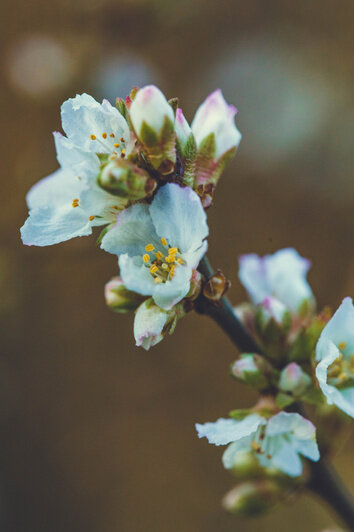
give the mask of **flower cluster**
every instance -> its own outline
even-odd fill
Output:
[[[236,109],[225,101],[220,90],[213,92],[198,109],[190,126],[187,121],[177,99],[168,100],[156,86],[148,86],[141,89],[134,88],[126,99],[118,98],[115,107],[105,100],[100,104],[86,94],[67,100],[62,107],[62,124],[65,134],[53,133],[60,169],[38,183],[28,192],[29,217],[20,231],[24,244],[44,246],[91,234],[95,226],[103,227],[98,239],[102,249],[118,257],[120,274],[106,284],[105,293],[107,305],[117,313],[135,312],[134,331],[136,345],[148,349],[173,332],[179,319],[192,309],[214,315],[226,304],[223,296],[230,284],[220,270],[210,277],[200,263],[207,250],[208,225],[206,211],[212,204],[216,185],[226,164],[235,153],[241,138],[234,122]],[[352,300],[346,297],[332,318],[328,309],[316,314],[315,298],[306,278],[310,263],[290,247],[264,257],[254,254],[242,255],[239,262],[239,278],[251,300],[233,309],[229,305],[228,328],[233,319],[255,346],[255,352],[242,353],[229,369],[234,380],[255,387],[260,395],[258,403],[250,409],[232,410],[228,419],[196,425],[199,437],[206,437],[212,445],[228,445],[223,456],[223,465],[243,481],[224,499],[225,508],[245,514],[264,510],[276,503],[303,478],[303,457],[315,462],[320,458],[315,426],[298,412],[300,402],[309,405],[317,412],[337,408],[354,418],[354,309]]]
[[[205,210],[211,204],[216,184],[225,165],[237,149],[241,136],[234,123],[236,109],[226,103],[220,90],[213,92],[198,109],[190,127],[176,99],[168,101],[156,86],[147,86],[141,89],[134,88],[125,100],[118,98],[114,108],[106,99],[100,104],[87,94],[79,95],[63,103],[61,112],[64,134],[53,133],[60,169],[35,185],[28,194],[29,217],[21,230],[22,239],[25,244],[43,246],[54,244],[79,236],[90,235],[95,226],[105,226],[99,238],[102,249],[119,257],[120,277],[108,282],[105,292],[107,304],[117,312],[136,311],[134,332],[137,345],[147,349],[161,340],[166,333],[174,330],[177,320],[192,308],[191,303],[200,290],[200,275],[197,271],[198,265],[207,248],[208,229]]]
[[[303,469],[301,455],[315,462],[320,456],[316,440],[316,427],[299,413],[285,411],[290,405],[304,402],[321,411],[325,404],[334,405],[354,418],[354,307],[351,298],[345,298],[331,319],[328,310],[315,314],[316,305],[314,296],[306,278],[310,263],[293,249],[288,248],[264,257],[253,254],[241,256],[239,263],[239,277],[252,302],[235,307],[235,312],[261,349],[261,353],[244,353],[230,366],[230,373],[233,378],[260,390],[260,400],[252,409],[232,410],[228,419],[221,418],[214,423],[195,424],[199,437],[206,437],[213,445],[228,445],[223,455],[224,467],[232,471],[242,482],[225,497],[224,504],[227,509],[239,513],[254,512],[254,504],[258,504],[264,495],[265,486],[272,491],[268,494],[273,505],[284,497],[284,488],[289,488],[294,478],[301,477]],[[259,511],[267,509],[270,505],[262,506]],[[291,478],[285,483],[284,475]]]

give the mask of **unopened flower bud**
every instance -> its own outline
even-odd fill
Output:
[[[263,302],[259,306],[259,311],[261,315],[264,324],[268,323],[270,319],[274,319],[277,324],[282,325],[288,311],[285,305],[280,301],[274,297],[270,296],[265,298]]]
[[[106,191],[125,199],[136,201],[142,199],[151,195],[156,187],[157,183],[148,173],[128,160],[119,158],[111,161],[104,167],[98,178],[99,185]]]
[[[140,305],[136,313],[134,323],[134,335],[137,346],[141,346],[146,350],[160,342],[167,333],[171,334],[174,332],[178,319],[184,316],[183,304],[174,306],[169,312],[162,309],[154,303],[151,297]]]
[[[259,389],[263,389],[269,386],[273,370],[272,366],[261,356],[257,354],[243,354],[240,358],[231,365],[230,371],[232,376],[238,380]]]
[[[160,90],[152,84],[141,89],[137,92],[129,110],[131,122],[138,138],[141,143],[152,166],[163,174],[167,174],[171,172],[176,160],[174,123],[175,121],[174,111]]]
[[[279,385],[280,390],[286,392],[290,392],[297,396],[302,394],[309,386],[311,383],[311,379],[309,375],[303,371],[297,363],[294,362],[289,364],[282,370],[280,374]]]
[[[177,108],[176,115],[175,128],[177,139],[183,152],[186,145],[188,139],[190,135],[193,135],[192,131],[183,113],[181,108]]]
[[[231,284],[230,282],[220,270],[217,270],[215,274],[214,274],[208,279],[203,288],[203,295],[211,301],[218,302],[223,296],[230,286]]]
[[[198,296],[200,293],[202,285],[202,275],[196,270],[194,270],[190,281],[190,289],[186,297],[187,298],[191,300],[195,300]]]
[[[228,511],[235,514],[246,516],[253,516],[261,514],[275,506],[284,496],[282,487],[275,481],[267,479],[254,480],[256,481],[245,482],[238,485],[226,494],[222,501],[223,507]]]
[[[234,455],[233,459],[233,463],[231,469],[232,471],[239,479],[244,478],[251,478],[259,474],[262,470],[260,466],[256,456],[254,452],[242,449]]]
[[[118,313],[127,313],[136,310],[145,298],[145,297],[127,289],[124,285],[120,277],[114,277],[105,285],[105,289],[104,293],[107,306],[112,310]]]

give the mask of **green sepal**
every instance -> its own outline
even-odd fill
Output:
[[[104,227],[101,231],[96,241],[96,244],[99,245],[101,244],[103,238],[113,226],[115,224],[113,223]]]
[[[281,409],[283,409],[288,406],[292,404],[295,400],[295,398],[293,396],[283,392],[279,392],[276,396],[275,401],[276,401],[276,405]]]
[[[125,100],[123,98],[117,97],[115,103],[116,107],[120,114],[127,120],[128,120],[129,114],[126,104]]]
[[[216,152],[216,147],[215,134],[212,132],[203,139],[199,146],[198,151],[198,156],[199,158],[208,160],[209,159],[214,160]]]
[[[197,151],[197,147],[194,135],[191,132],[187,140],[181,155],[182,155],[183,166],[184,170],[183,179],[183,184],[184,184],[193,188],[195,180],[195,174]]]
[[[144,121],[143,120],[139,134],[139,138],[144,145],[148,147],[153,147],[157,145],[158,143],[158,137],[155,131]]]
[[[248,409],[236,409],[231,411],[230,410],[229,415],[230,417],[236,420],[242,420],[253,413],[252,410]]]
[[[316,388],[313,387],[308,389],[305,393],[301,395],[301,401],[302,401],[309,404],[316,405],[322,404],[324,399],[324,395],[323,395],[322,391]]]
[[[176,112],[178,107],[179,101],[177,97],[175,97],[168,100],[169,105],[171,106],[174,112],[175,117],[176,116]]]

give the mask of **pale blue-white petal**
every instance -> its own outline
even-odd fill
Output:
[[[134,335],[137,346],[141,346],[147,350],[158,343],[163,339],[162,332],[166,324],[168,317],[168,313],[160,309],[157,305],[151,304],[151,299],[147,302],[145,302],[140,305],[136,312],[134,322]]]
[[[223,454],[222,459],[223,464],[226,469],[230,469],[234,466],[236,458],[242,453],[248,454],[251,450],[251,446],[252,436],[247,436],[243,438],[230,444],[227,448]]]
[[[252,414],[241,421],[220,418],[214,423],[209,422],[204,424],[195,424],[199,438],[206,437],[210,443],[217,445],[225,445],[255,433],[258,427],[266,423],[266,420],[256,414]]]
[[[292,477],[296,477],[301,475],[302,471],[302,462],[300,458],[295,450],[290,443],[285,440],[282,440],[269,461],[269,465],[273,466],[282,471],[288,475]]]
[[[263,258],[253,253],[251,254],[242,255],[239,259],[239,270],[238,274],[241,282],[247,291],[253,303],[258,304],[262,303],[264,299],[271,295],[270,287],[268,281],[266,266]]]
[[[154,285],[153,298],[156,304],[165,310],[169,310],[186,296],[190,289],[190,281],[192,274],[192,269],[187,265],[182,266],[178,266],[172,279],[167,281],[167,282]]]
[[[54,137],[56,148],[58,161],[63,168],[72,172],[76,177],[79,176],[84,179],[93,180],[97,178],[100,170],[100,162],[96,154],[91,152],[86,151],[77,146],[64,136],[61,133],[55,132]]]
[[[331,341],[338,346],[340,344],[345,343],[345,347],[340,349],[344,356],[352,356],[354,353],[354,308],[352,299],[350,297],[346,297],[322,331],[319,342],[324,339],[330,340]],[[326,356],[325,350],[317,348],[316,351],[316,359],[319,360],[325,356]]]
[[[115,224],[102,240],[101,247],[105,250],[116,255],[127,254],[131,257],[146,254],[145,246],[151,242],[157,249],[161,245],[151,218],[148,205],[144,204],[136,204],[121,212],[118,216]]]
[[[310,459],[313,461],[318,461],[320,457],[320,454],[317,443],[314,439],[310,439],[308,440],[298,440],[293,443],[294,447],[295,448],[297,452]]]
[[[266,436],[269,437],[275,436],[292,432],[297,439],[307,439],[312,438],[315,432],[315,428],[313,424],[298,413],[293,413],[281,412],[269,419],[266,430]]]
[[[141,256],[131,257],[127,254],[122,254],[119,258],[120,275],[126,288],[142,295],[152,295],[156,286],[152,276],[142,260]]]
[[[198,266],[201,260],[207,251],[208,247],[208,245],[207,241],[204,241],[200,247],[196,250],[188,253],[183,254],[183,258],[186,262],[192,269],[196,269]]]
[[[101,105],[94,98],[86,94],[81,94],[64,102],[61,109],[62,123],[63,128],[68,138],[75,144],[84,150],[91,151],[95,153],[111,153],[114,149],[114,143],[119,143],[122,136],[126,142],[130,139],[130,134],[129,128],[125,120],[115,107],[111,106],[105,99]],[[90,135],[94,135],[96,139],[92,140]],[[114,137],[109,136],[113,133]]]
[[[297,312],[305,300],[313,301],[313,294],[311,289],[306,280],[306,276],[307,272],[310,267],[310,262],[299,255],[295,249],[291,248],[286,248],[265,257],[266,267],[269,284],[271,292],[275,297],[281,301],[293,312]]]
[[[30,209],[30,214],[21,230],[21,234],[24,244],[43,246],[55,244],[79,236],[91,235],[93,225],[103,225],[109,220],[104,216],[90,221],[89,216],[94,215],[101,215],[106,203],[102,198],[102,192],[104,198],[108,196],[104,191],[89,189],[86,184],[78,179],[68,172],[63,170],[58,171],[37,183],[29,192],[27,196],[27,202]],[[79,199],[79,207],[73,207],[72,205],[73,199]]]
[[[167,239],[172,247],[177,247],[184,253],[196,250],[201,246],[202,242],[208,235],[208,229],[205,212],[203,208],[199,197],[191,188],[187,187],[183,188],[176,184],[168,183],[159,189],[150,207],[150,213],[158,235]]]

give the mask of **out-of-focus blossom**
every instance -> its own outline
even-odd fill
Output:
[[[276,252],[272,255],[268,255],[261,257],[255,254],[242,255],[239,260],[239,279],[246,289],[254,305],[265,304],[265,308],[269,307],[268,302],[272,301],[273,312],[276,317],[279,309],[275,309],[274,301],[266,298],[274,297],[290,311],[295,314],[314,307],[314,297],[311,289],[306,279],[307,272],[310,266],[310,262],[306,259],[302,258],[295,249],[290,248],[286,248]]]
[[[217,445],[225,445],[232,443],[226,450],[223,456],[223,463],[226,469],[232,469],[235,456],[239,451],[252,449],[256,455],[261,466],[266,467],[273,467],[292,477],[300,476],[302,472],[302,464],[299,454],[316,462],[319,458],[319,453],[315,437],[315,428],[310,421],[295,413],[280,412],[268,420],[256,414],[252,414],[240,421],[233,419],[220,419],[214,423],[195,424],[199,437],[206,437],[210,443]]]
[[[115,312],[120,313],[127,313],[136,310],[139,306],[144,300],[144,297],[134,292],[127,290],[121,278],[117,276],[112,278],[105,286],[104,294],[106,303],[109,308]]]
[[[159,189],[150,205],[144,204],[136,204],[120,213],[113,228],[103,237],[101,247],[111,253],[118,255],[121,276],[127,288],[143,295],[152,296],[156,304],[165,310],[169,310],[186,296],[190,289],[193,271],[198,265],[207,248],[206,238],[209,233],[205,214],[198,195],[188,187],[182,188],[176,184],[168,184]]]
[[[324,328],[321,334],[316,347],[316,360],[318,364],[316,368],[316,376],[321,389],[325,396],[328,403],[333,404],[348,414],[349,416],[354,417],[354,306],[351,298],[346,297],[333,316]]]
[[[297,363],[293,362],[289,364],[281,371],[279,381],[279,389],[285,392],[290,392],[297,396],[304,392],[311,383],[311,379],[309,375],[302,370],[300,366]]]

